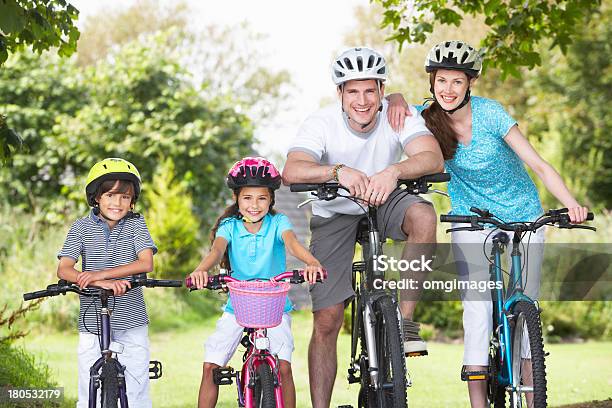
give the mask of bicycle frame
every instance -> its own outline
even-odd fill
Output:
[[[511,266],[507,291],[503,278],[501,257],[508,242],[507,234],[500,232],[493,237],[493,246],[491,252],[493,259],[490,275],[493,280],[502,284],[492,291],[493,307],[493,336],[498,336],[499,341],[501,365],[502,369],[498,375],[499,385],[510,386],[513,378],[511,338],[511,330],[509,318],[516,303],[520,301],[535,302],[524,293],[522,278],[522,255],[519,248],[521,240],[520,234],[515,231],[512,241]]]
[[[125,370],[125,366],[121,365],[116,359],[112,359],[112,351],[110,350],[111,336],[110,313],[108,307],[108,302],[109,294],[106,290],[102,290],[100,297],[102,308],[100,313],[101,317],[101,357],[90,367],[89,400],[88,404],[89,408],[95,408],[97,404],[97,392],[100,387],[100,370],[105,362],[111,363],[116,365],[118,376],[118,387],[119,401],[122,408],[128,408],[128,401],[124,374]]]

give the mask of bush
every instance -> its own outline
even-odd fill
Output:
[[[177,279],[182,279],[193,270],[199,261],[199,222],[192,212],[192,200],[190,195],[182,182],[175,177],[175,169],[174,162],[170,159],[166,159],[153,178],[152,187],[144,193],[150,206],[145,210],[148,227],[159,251],[154,257],[155,267],[153,276],[160,278]]]

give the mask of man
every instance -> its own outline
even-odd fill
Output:
[[[425,126],[423,119],[415,110],[405,121],[404,130],[400,133],[393,132],[386,119],[387,102],[383,98],[387,69],[385,59],[376,51],[366,48],[352,48],[342,53],[332,64],[332,79],[336,85],[340,103],[319,110],[305,120],[290,148],[283,174],[284,183],[317,183],[336,181],[350,190],[351,194],[379,207],[379,226],[382,237],[408,241],[401,258],[411,260],[421,256],[410,249],[410,244],[435,243],[436,216],[431,204],[419,197],[394,194],[398,179],[410,179],[443,171],[443,158],[438,143]],[[311,220],[311,251],[328,271],[328,279],[311,290],[314,324],[309,350],[310,388],[313,408],[329,407],[337,368],[336,342],[342,324],[344,306],[354,295],[351,285],[351,267],[354,254],[357,226],[364,213],[355,203],[344,198],[330,201],[317,201],[312,204],[313,216]],[[400,302],[405,338],[405,351],[426,354],[426,345],[418,335],[418,325],[411,321],[417,300],[415,296]],[[408,156],[407,160],[399,161],[402,151]]]

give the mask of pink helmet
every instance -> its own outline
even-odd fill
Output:
[[[256,186],[267,187],[275,190],[279,188],[281,183],[281,177],[279,172],[273,164],[267,160],[261,157],[246,157],[233,165],[228,174],[226,181],[229,188],[234,189],[247,186]]]

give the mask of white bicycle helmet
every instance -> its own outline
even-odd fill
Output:
[[[457,40],[442,42],[434,46],[429,52],[425,61],[425,70],[429,73],[437,69],[441,69],[460,70],[472,77],[476,77],[480,74],[482,67],[482,57],[478,51],[465,42]]]
[[[375,79],[384,82],[387,78],[387,71],[386,62],[383,56],[375,50],[365,47],[351,48],[346,50],[335,59],[332,65],[332,79],[337,86],[351,80]]]

